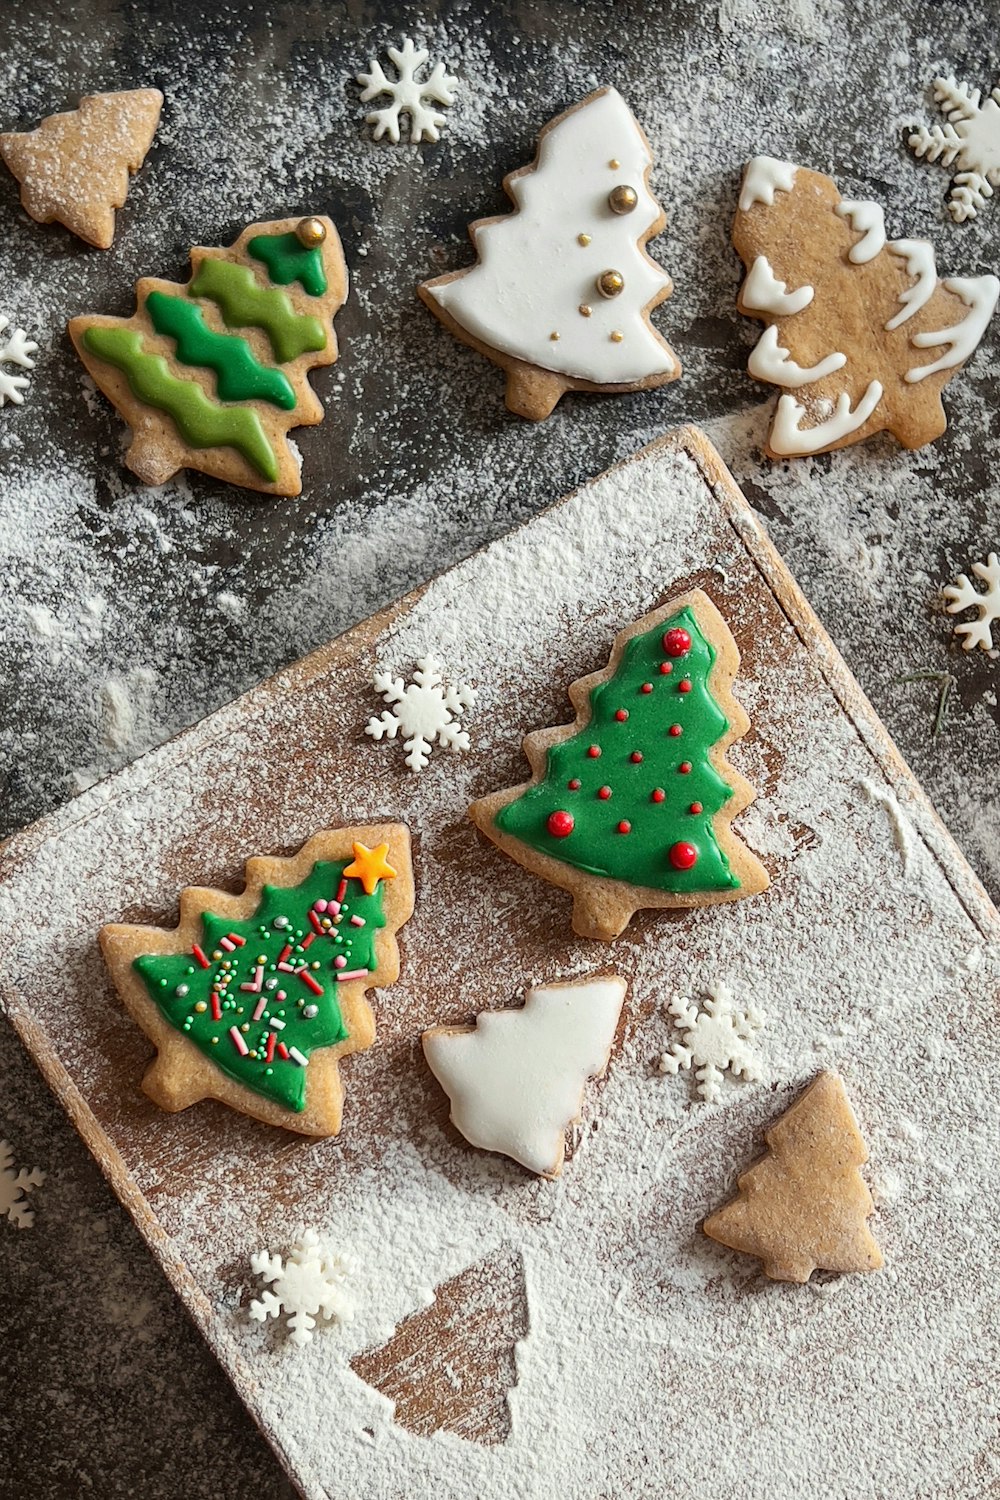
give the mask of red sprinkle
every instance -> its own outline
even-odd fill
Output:
[[[266,1054],[265,1061],[271,1063],[274,1055],[276,1039],[276,1035],[273,1031],[268,1033]]]
[[[307,968],[303,968],[296,971],[298,975],[312,992],[318,995],[322,995],[323,991],[321,987]]]
[[[594,759],[599,758],[601,754],[601,746],[594,744],[588,747],[587,753],[588,757]]]
[[[690,804],[689,811],[692,815],[697,815],[703,813],[703,805],[699,802],[695,801]]]
[[[218,1022],[222,1019],[222,1015],[221,1006],[218,994],[213,990],[211,994],[211,1006],[213,1019]]]
[[[668,656],[679,657],[686,655],[691,650],[691,637],[687,630],[680,628],[673,628],[664,634],[662,644]]]
[[[210,962],[202,949],[197,943],[192,946],[192,953],[196,960],[203,969],[208,969],[210,966]]]
[[[310,933],[304,937],[299,945],[302,951],[307,950],[310,945],[314,942],[317,935],[316,933]]]
[[[572,778],[568,783],[568,790],[575,791],[580,789],[581,783],[578,778]]]
[[[678,724],[674,724],[670,726],[668,733],[673,737],[679,737],[683,732],[682,726]]]
[[[636,750],[631,753],[630,758],[631,762],[635,764],[643,763],[643,755],[641,751]]]
[[[292,951],[292,947],[290,944],[286,944],[279,956],[278,961],[279,964],[287,963],[289,957]]]
[[[692,684],[690,679],[682,679],[678,684],[678,692],[686,694],[692,690]]]
[[[547,828],[550,835],[557,838],[563,838],[572,833],[575,823],[573,816],[566,810],[557,810],[550,814],[547,821]]]
[[[346,894],[348,882],[346,878],[342,878],[338,887],[336,899],[338,903],[342,902]]]
[[[627,720],[629,716],[628,711],[623,708],[619,708],[615,713],[615,719],[619,722],[623,722]]]
[[[232,943],[238,947],[245,946],[246,939],[234,932],[230,932],[227,936]]]
[[[319,916],[314,909],[310,909],[309,914],[309,920],[317,935],[322,935],[324,930]]]
[[[641,685],[640,692],[647,695],[653,691],[653,684],[649,682],[646,682]]]
[[[658,804],[663,802],[665,799],[665,791],[660,788],[655,788],[651,794],[651,801]]]
[[[692,769],[692,764],[688,760],[680,763],[678,768],[680,773],[685,775],[690,773]]]
[[[672,663],[668,662],[662,662],[659,669],[661,675],[671,675],[673,668]]]
[[[280,1042],[277,1045],[278,1056],[287,1061],[290,1055],[288,1049],[284,1043]]]
[[[620,834],[627,834],[631,832],[631,823],[627,820],[621,820],[617,826],[617,832]]]
[[[674,868],[681,871],[690,869],[696,864],[698,857],[698,849],[692,844],[685,841],[680,841],[671,846],[669,853],[670,862]]]
[[[597,795],[599,799],[606,801],[609,800],[612,794],[612,790],[610,786],[605,785],[598,789]]]

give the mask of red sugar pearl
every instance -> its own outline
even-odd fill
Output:
[[[635,764],[640,764],[643,760],[643,755],[641,751],[635,750],[630,755],[630,761]]]
[[[623,722],[627,720],[629,716],[628,711],[623,708],[619,708],[615,713],[615,719],[619,722]]]
[[[683,679],[678,684],[678,692],[684,694],[689,693],[692,689],[692,682],[688,679]]]
[[[676,869],[682,871],[690,869],[696,864],[698,857],[698,849],[692,844],[685,841],[679,841],[671,846],[669,853],[670,864]]]
[[[631,823],[627,820],[621,820],[617,826],[617,832],[620,834],[627,834],[631,832]]]
[[[587,754],[589,758],[595,759],[600,757],[601,753],[601,746],[593,744],[588,747]]]
[[[612,795],[612,790],[609,786],[605,785],[598,789],[597,795],[599,799],[604,801],[609,800]]]
[[[651,794],[651,801],[658,804],[663,802],[665,799],[665,791],[660,788],[655,788]]]
[[[581,786],[581,781],[577,778],[572,778],[567,784],[569,790],[574,791],[579,790]]]
[[[569,835],[574,829],[575,821],[571,813],[564,810],[557,810],[550,814],[547,821],[547,827],[550,835],[557,838],[563,838]]]
[[[679,737],[683,731],[682,726],[678,724],[674,724],[670,726],[668,733],[673,737]]]
[[[653,690],[653,684],[649,682],[646,682],[641,685],[640,692],[644,694],[650,694]]]
[[[703,811],[703,806],[700,802],[696,801],[690,804],[689,812],[694,815],[700,815]]]
[[[661,662],[659,670],[661,675],[668,675],[672,673],[673,667],[671,662]]]
[[[690,773],[692,769],[692,765],[688,760],[680,763],[678,768],[680,773],[685,775]]]
[[[691,648],[691,638],[689,632],[682,628],[673,628],[664,634],[662,643],[665,651],[670,657],[679,657],[687,654]]]

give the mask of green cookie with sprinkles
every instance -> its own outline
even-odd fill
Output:
[[[740,899],[764,891],[770,881],[766,869],[734,832],[731,821],[755,798],[754,787],[725,761],[726,748],[749,730],[749,718],[731,694],[740,659],[735,640],[716,606],[703,591],[694,589],[642,618],[617,636],[607,668],[573,683],[568,691],[578,718],[573,724],[531,733],[523,743],[533,774],[530,782],[491,794],[473,804],[469,813],[479,830],[525,868],[573,894],[573,929],[581,936],[609,941],[620,935],[638,909],[687,908]]]
[[[210,1097],[265,1122],[313,1136],[337,1135],[341,1125],[343,1096],[339,1059],[373,1045],[376,1024],[365,991],[393,984],[400,974],[396,932],[412,914],[414,898],[409,832],[403,824],[382,824],[319,832],[294,857],[258,857],[247,861],[245,889],[238,895],[198,887],[181,891],[179,927],[172,929],[123,924],[104,926],[100,934],[102,952],[124,1004],[158,1050],[143,1079],[143,1089],[162,1109],[173,1112]]]

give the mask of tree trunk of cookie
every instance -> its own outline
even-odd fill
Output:
[[[600,893],[590,894],[585,891],[574,894],[572,929],[578,936],[608,942],[621,935],[636,910],[633,904],[617,900],[612,896]]]
[[[517,364],[508,369],[506,388],[506,405],[513,413],[534,421],[541,421],[548,417],[567,388],[563,376],[522,364]]]

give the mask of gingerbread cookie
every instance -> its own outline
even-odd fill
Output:
[[[268,493],[291,496],[301,493],[300,461],[286,439],[290,428],[319,424],[325,411],[307,380],[310,369],[335,363],[338,351],[332,320],[347,296],[347,272],[337,231],[330,219],[313,217],[252,224],[229,249],[197,247],[191,250],[193,273],[187,286],[145,277],[137,283],[137,311],[129,318],[89,315],[72,319],[68,330],[87,371],[133,429],[125,462],[145,484],[162,484],[181,468],[194,468],[215,478]]]
[[[615,975],[529,988],[522,1009],[481,1012],[474,1027],[435,1027],[423,1032],[423,1049],[429,1066],[451,1101],[451,1122],[472,1145],[506,1155],[541,1176],[553,1179],[562,1172],[566,1129],[581,1117],[585,1082],[605,1074],[626,990],[625,982]]]
[[[933,246],[923,239],[887,240],[882,207],[874,202],[842,199],[833,180],[818,173],[761,155],[746,167],[733,233],[734,244],[747,270],[738,301],[739,311],[768,323],[747,365],[754,378],[783,388],[765,449],[772,458],[828,452],[888,429],[906,448],[918,448],[940,436],[948,425],[940,397],[944,385],[976,349],[998,301],[1000,282],[994,275],[938,279]]]
[[[704,1234],[725,1245],[761,1259],[765,1275],[776,1280],[806,1282],[816,1268],[838,1273],[872,1271],[882,1267],[883,1256],[866,1223],[875,1206],[859,1171],[869,1156],[840,1077],[831,1072],[822,1072],[779,1120],[764,1133],[770,1153],[740,1176],[738,1198],[704,1220]]]
[[[155,88],[85,96],[76,110],[49,116],[32,132],[0,134],[0,155],[21,186],[21,202],[26,211],[41,224],[57,221],[91,245],[105,250],[113,244],[116,210],[126,202],[130,175],[139,170],[149,149],[159,121],[164,96]]]
[[[516,213],[473,222],[469,232],[478,257],[477,265],[424,282],[417,289],[422,300],[451,332],[507,372],[506,404],[511,411],[535,421],[546,418],[567,390],[616,393],[652,388],[676,379],[682,373],[676,355],[648,320],[651,309],[671,295],[672,281],[646,253],[645,244],[665,227],[666,217],[647,186],[653,157],[646,137],[616,89],[604,87],[586,98],[543,128],[534,162],[503,179]]]
[[[187,888],[180,895],[180,925],[174,929],[127,925],[107,925],[100,933],[101,947],[116,986],[130,1012],[159,1051],[143,1080],[144,1091],[163,1109],[176,1112],[204,1098],[217,1098],[246,1115],[305,1134],[325,1136],[339,1132],[343,1105],[338,1060],[372,1045],[376,1029],[365,991],[394,984],[400,970],[396,934],[412,913],[414,896],[408,829],[398,823],[318,832],[292,858],[260,857],[247,861],[245,890],[235,896],[213,889]]]
[[[749,729],[749,720],[730,692],[739,664],[739,650],[721,615],[706,594],[695,589],[647,615],[617,636],[607,668],[573,683],[568,691],[577,715],[575,723],[529,734],[523,745],[533,773],[531,782],[492,794],[474,803],[469,814],[483,833],[527,869],[573,894],[573,929],[581,936],[610,940],[620,934],[638,909],[700,906],[754,895],[768,887],[767,870],[731,830],[732,819],[754,799],[754,788],[725,761],[726,748]]]

